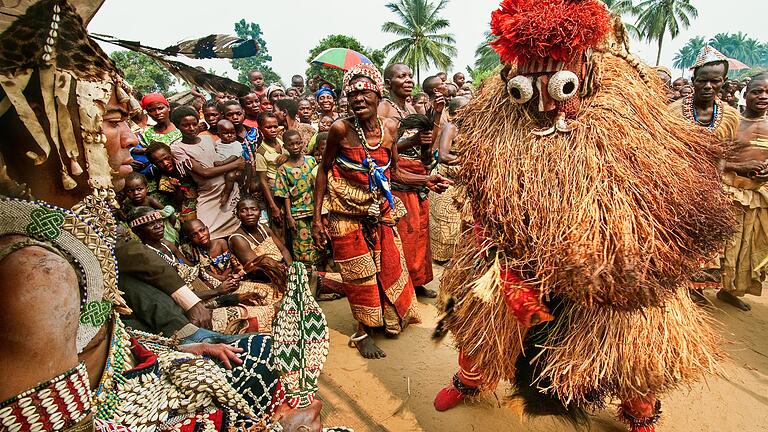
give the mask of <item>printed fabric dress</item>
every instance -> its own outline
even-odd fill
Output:
[[[274,195],[278,197],[291,199],[291,215],[296,222],[297,229],[290,233],[292,248],[292,253],[294,260],[301,262],[308,266],[314,263],[317,255],[311,233],[312,219],[314,212],[314,186],[316,175],[317,160],[311,156],[304,156],[303,163],[299,166],[292,166],[286,163],[280,166],[276,172]]]
[[[213,329],[227,334],[262,333],[272,333],[272,324],[276,311],[275,305],[282,300],[282,290],[276,289],[269,284],[245,280],[241,280],[238,289],[233,293],[242,299],[247,298],[247,305],[243,303],[231,306],[221,306],[227,299],[219,298],[206,302],[206,306],[212,310],[212,319]],[[221,282],[211,275],[223,276],[229,268],[234,273],[242,272],[242,266],[236,257],[228,251],[212,258],[204,248],[192,247],[190,251],[190,260],[199,266],[201,276],[213,286],[218,286]]]
[[[261,221],[258,228],[262,237],[265,240],[259,241],[254,237],[249,234],[245,235],[238,233],[233,234],[230,238],[237,236],[241,237],[246,240],[253,252],[258,256],[266,256],[278,262],[284,262],[282,254],[279,248],[268,234],[261,224],[265,223]],[[282,300],[284,295],[285,287],[275,287],[269,284],[251,281],[241,281],[240,286],[237,292],[243,292],[244,288],[248,292],[255,292],[259,295],[264,296],[262,302],[266,305],[278,305]],[[275,316],[275,308],[271,306],[271,317]],[[272,331],[270,326],[269,331]]]

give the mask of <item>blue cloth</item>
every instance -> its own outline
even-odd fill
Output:
[[[242,143],[243,151],[243,156],[246,161],[251,161],[251,153],[255,156],[255,152],[258,146],[259,133],[257,128],[251,128],[246,131],[245,136],[244,142]]]
[[[378,190],[385,196],[391,209],[394,211],[395,207],[394,202],[394,198],[391,192],[391,187],[390,182],[386,175],[385,171],[390,168],[391,160],[381,168],[371,156],[367,156],[363,159],[362,164],[356,162],[342,155],[338,155],[335,161],[345,168],[368,173],[369,189],[371,192]]]
[[[136,146],[130,148],[129,151],[131,156],[134,160],[143,164],[144,168],[141,170],[139,172],[149,178],[154,175],[154,165],[150,163],[145,153],[139,154],[134,153],[135,149],[143,149],[149,147],[144,141],[142,134],[137,134],[139,142]]]
[[[335,100],[335,94],[333,90],[327,87],[320,87],[315,94],[316,99],[320,97],[320,96],[324,94],[328,94],[332,96]]]

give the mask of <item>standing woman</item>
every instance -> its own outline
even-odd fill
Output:
[[[166,98],[161,93],[150,93],[143,96],[141,102],[141,106],[156,123],[154,126],[148,127],[143,131],[142,135],[145,143],[150,143],[156,141],[164,143],[169,145],[182,138],[182,134],[170,120],[170,106]]]
[[[339,113],[336,112],[335,107],[335,96],[332,89],[325,87],[321,87],[315,94],[320,119],[324,116],[328,116],[335,120],[339,118]]]
[[[231,195],[232,199],[223,205],[218,204],[225,185],[225,174],[233,170],[242,168],[245,160],[241,159],[219,166],[214,166],[217,155],[212,137],[204,135],[197,136],[197,116],[195,110],[190,107],[183,106],[173,110],[172,119],[183,135],[182,139],[170,147],[179,173],[183,174],[190,172],[193,179],[197,185],[197,217],[209,227],[212,238],[225,238],[237,229],[237,223],[232,216],[232,210],[239,194],[239,190],[236,184]]]

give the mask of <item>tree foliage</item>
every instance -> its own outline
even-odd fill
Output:
[[[764,63],[766,51],[768,51],[768,44],[759,41],[741,32],[731,34],[727,33],[719,33],[709,40],[709,44],[728,57],[739,60],[748,65],[753,66],[768,65],[768,63]]]
[[[309,78],[319,75],[331,83],[337,88],[341,88],[344,71],[334,68],[311,64],[311,61],[322,52],[330,48],[345,48],[354,50],[364,55],[370,60],[380,69],[382,68],[385,60],[385,54],[382,50],[367,48],[362,45],[358,40],[353,37],[337,34],[333,34],[324,38],[313,48],[309,52],[307,59],[309,66],[306,70],[306,77]]]
[[[157,92],[168,94],[170,88],[176,81],[172,74],[166,69],[147,55],[133,51],[122,50],[113,52],[110,57],[123,72],[125,76],[125,80],[138,92],[142,94]]]
[[[700,51],[705,45],[705,41],[703,37],[699,36],[691,39],[676,53],[673,59],[673,67],[681,69],[684,71],[693,66]]]
[[[694,5],[690,4],[690,0],[645,0],[637,5],[638,13],[636,25],[637,29],[644,39],[649,42],[657,41],[658,47],[656,65],[659,65],[661,56],[663,41],[664,37],[668,34],[673,38],[677,37],[681,30],[689,27],[692,19],[698,17],[698,11]]]
[[[252,39],[256,41],[260,48],[257,54],[251,57],[230,60],[231,66],[239,72],[237,79],[240,82],[249,85],[249,75],[251,71],[257,70],[263,73],[265,83],[269,84],[282,81],[280,77],[268,64],[272,59],[262,35],[262,31],[257,23],[247,22],[242,18],[234,27],[236,35],[243,39]]]
[[[436,4],[426,0],[401,0],[385,5],[396,17],[399,22],[390,21],[382,24],[382,31],[401,37],[382,48],[388,54],[392,54],[390,62],[401,62],[410,66],[416,73],[417,81],[421,82],[420,73],[421,69],[428,69],[432,64],[446,72],[452,65],[452,58],[456,56],[455,40],[452,34],[442,32],[450,26],[449,20],[439,17],[440,12],[447,4],[449,0],[439,0]]]
[[[490,46],[490,42],[495,41],[495,36],[489,31],[484,32],[484,40],[476,47],[475,54],[474,71],[486,71],[491,70],[500,64],[500,58],[497,52]]]
[[[735,33],[718,33],[707,41],[701,35],[690,39],[675,55],[673,61],[673,66],[684,70],[693,66],[700,51],[707,43],[728,57],[736,59],[754,68],[768,66],[768,43],[762,42],[741,32]],[[734,75],[737,71],[733,71],[728,74]]]

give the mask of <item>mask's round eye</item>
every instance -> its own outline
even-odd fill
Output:
[[[518,104],[523,104],[529,101],[533,95],[533,90],[532,79],[529,77],[518,75],[507,82],[507,90],[511,98]]]
[[[556,73],[549,79],[548,88],[548,92],[553,99],[557,101],[564,101],[572,97],[577,93],[579,85],[579,80],[575,73],[565,70]]]

